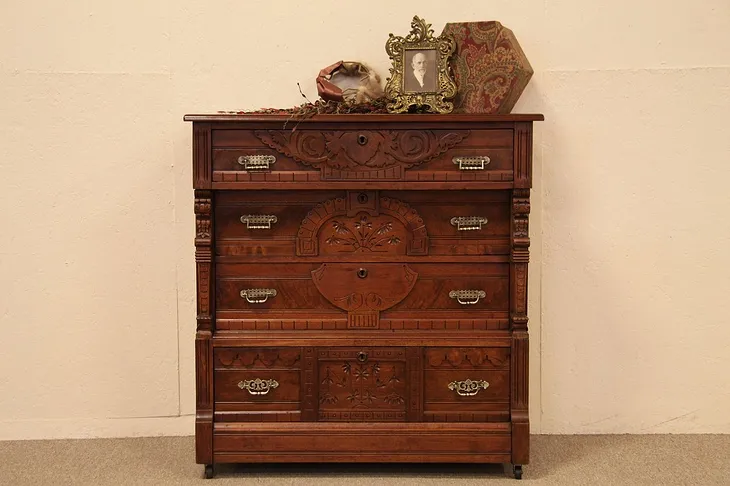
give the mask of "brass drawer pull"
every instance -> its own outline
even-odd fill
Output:
[[[238,387],[241,389],[245,389],[252,395],[266,395],[272,390],[278,387],[279,383],[273,379],[268,379],[264,380],[257,378],[253,380],[245,380],[238,383]]]
[[[475,380],[467,379],[462,381],[453,381],[448,384],[448,389],[456,391],[458,395],[463,396],[473,396],[477,394],[481,389],[486,389],[489,387],[489,383],[483,380]]]
[[[451,225],[457,227],[457,231],[481,230],[482,226],[488,224],[488,219],[484,217],[476,216],[471,216],[467,217],[453,217],[450,221]]]
[[[241,297],[246,299],[247,302],[254,304],[263,303],[267,301],[269,297],[274,297],[277,295],[277,291],[274,289],[245,289],[240,292]]]
[[[460,170],[483,170],[492,160],[487,156],[455,156],[452,160],[455,165],[458,165]]]
[[[276,157],[272,155],[246,155],[238,157],[238,164],[243,165],[245,170],[266,170],[270,169],[270,165],[276,162]]]
[[[272,224],[276,223],[278,220],[277,216],[273,215],[244,215],[240,217],[240,221],[246,224],[247,229],[270,229]]]
[[[481,290],[452,290],[449,294],[449,298],[456,299],[462,305],[471,305],[475,304],[482,298],[486,297],[485,291]]]

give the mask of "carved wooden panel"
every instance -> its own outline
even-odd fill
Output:
[[[508,317],[498,318],[481,318],[477,319],[469,318],[458,319],[448,318],[434,318],[433,313],[429,312],[427,316],[420,318],[409,317],[403,318],[390,318],[380,314],[377,329],[382,330],[422,330],[426,331],[435,330],[464,331],[508,330],[510,326]],[[217,319],[216,324],[218,330],[261,331],[285,331],[289,330],[318,331],[347,330],[351,324],[347,317],[327,319],[317,318],[295,319],[274,319],[262,317],[247,319]],[[414,313],[409,311],[409,316]]]
[[[214,355],[216,369],[240,368],[245,369],[282,368],[292,368],[296,369],[300,367],[301,353],[301,348],[295,348],[216,348]]]
[[[515,188],[530,188],[532,185],[532,123],[516,123],[514,133],[514,144],[515,176]]]
[[[194,205],[196,227],[195,240],[196,273],[197,291],[197,314],[198,330],[212,330],[212,313],[211,298],[212,276],[212,196],[211,191],[196,190]]]
[[[401,348],[359,349],[332,348],[319,350],[318,355],[319,421],[405,421],[408,403],[407,372],[405,350]]]
[[[529,248],[530,244],[528,222],[530,207],[530,189],[514,189],[513,196],[512,218],[513,222],[511,264],[512,298],[512,309],[513,329],[526,330],[527,318],[527,277],[529,257]]]
[[[197,124],[193,130],[193,187],[196,189],[211,189],[211,184],[212,167],[211,162],[211,130],[209,124]]]
[[[316,205],[302,222],[297,233],[297,256],[314,256],[319,254],[366,253],[376,253],[394,255],[425,255],[428,250],[428,239],[423,220],[418,213],[403,201],[385,197],[378,198],[374,191],[352,191],[344,198],[333,198]]]
[[[419,130],[385,130],[327,131],[299,130],[295,131],[275,130],[259,130],[254,133],[267,146],[306,165],[321,169],[321,180],[364,179],[402,179],[404,169],[426,162],[458,144],[469,134],[469,130],[447,131]]]
[[[302,421],[316,421],[318,408],[317,399],[317,374],[316,351],[315,347],[304,347],[304,360],[302,370],[302,398]]]
[[[509,367],[510,359],[510,352],[509,348],[428,348],[426,351],[426,362],[429,368],[440,369],[473,369],[477,368],[500,369],[505,369]]]
[[[404,299],[413,288],[419,275],[406,264],[388,263],[357,264],[351,263],[325,263],[312,272],[312,279],[320,293],[332,304],[348,312],[348,328],[379,328],[379,312],[394,306]]]

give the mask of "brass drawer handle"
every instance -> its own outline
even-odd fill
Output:
[[[488,224],[488,219],[484,217],[476,216],[470,216],[466,217],[453,217],[450,221],[451,225],[457,227],[457,231],[481,230],[482,226]]]
[[[270,165],[276,162],[276,157],[272,155],[246,155],[238,157],[238,164],[243,165],[245,170],[266,170],[270,169]]]
[[[463,396],[473,396],[477,394],[481,389],[488,389],[489,383],[483,380],[475,380],[467,379],[462,381],[453,381],[448,384],[448,389],[456,391],[458,395]]]
[[[241,389],[245,389],[252,395],[266,395],[272,390],[278,387],[279,383],[273,379],[268,379],[264,380],[257,378],[253,380],[245,380],[238,383],[238,387]]]
[[[271,229],[271,225],[277,222],[278,220],[277,216],[273,215],[244,215],[240,217],[240,222],[246,224],[247,229]]]
[[[462,305],[471,305],[475,304],[482,298],[486,297],[485,291],[481,290],[453,290],[449,293],[449,297],[453,299],[457,299],[458,303]]]
[[[247,302],[254,304],[263,303],[267,301],[269,297],[274,297],[277,295],[277,291],[274,289],[245,289],[240,292],[241,297],[246,299]]]
[[[492,160],[487,156],[455,156],[452,160],[455,165],[458,165],[460,170],[483,170]]]

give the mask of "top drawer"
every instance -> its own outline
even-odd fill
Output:
[[[280,130],[217,129],[212,130],[213,166],[213,182],[286,182],[361,181],[444,182],[506,182],[513,181],[513,129],[464,129],[442,130],[431,129],[369,130],[334,130],[292,129]]]

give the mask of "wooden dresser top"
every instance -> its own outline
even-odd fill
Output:
[[[391,122],[400,123],[409,122],[448,123],[459,122],[474,123],[543,121],[545,117],[541,114],[506,114],[502,115],[472,114],[450,114],[446,115],[426,114],[333,114],[317,115],[306,118],[288,114],[265,114],[245,113],[241,114],[225,113],[217,114],[189,114],[184,116],[184,121],[202,122],[284,122],[288,120],[305,123],[312,122],[339,123],[343,122],[354,123],[378,123]]]

